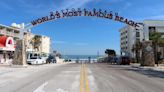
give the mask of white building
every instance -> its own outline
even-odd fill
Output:
[[[133,46],[137,41],[140,42],[138,41],[142,42],[144,38],[143,31],[136,30],[134,27],[128,25],[124,27],[119,30],[120,34],[120,40],[121,54],[122,55],[133,57],[135,57],[135,53],[133,52],[132,51]]]
[[[146,20],[142,23],[144,24],[144,28],[145,40],[149,41],[150,39],[149,38],[150,32],[157,32],[161,33],[161,34],[164,39],[164,21],[162,20]],[[161,52],[161,56],[159,57],[164,58],[164,47],[159,47],[158,50],[158,52]]]
[[[144,40],[148,41],[150,40],[149,38],[150,32],[156,31],[157,32],[161,33],[163,38],[164,36],[164,21],[162,20],[144,20],[143,23],[143,28],[142,26],[141,30],[136,30],[135,28],[130,26],[126,26],[119,30],[120,32],[120,41],[121,53],[123,53],[125,55],[132,56],[130,57],[135,57],[135,53],[132,52],[133,44],[134,46],[135,42],[139,41],[142,42]],[[163,58],[164,56],[164,49],[163,47],[159,47],[158,50],[158,52],[161,52],[161,58]]]

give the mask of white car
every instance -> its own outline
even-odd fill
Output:
[[[41,58],[39,54],[35,53],[29,53],[27,59],[27,63],[30,64],[44,64],[45,62],[45,60]]]

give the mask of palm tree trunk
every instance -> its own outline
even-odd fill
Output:
[[[158,45],[156,43],[155,48],[155,52],[156,50],[155,56],[155,60],[157,61],[155,61],[158,67],[158,54],[157,56],[158,49]]]
[[[158,60],[157,55],[157,51],[158,47],[157,49],[157,43],[154,43],[154,52],[155,64],[157,64],[158,67]]]
[[[136,51],[136,60],[138,64],[139,62],[138,51],[137,49]]]

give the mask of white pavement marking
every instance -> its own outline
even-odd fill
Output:
[[[80,77],[80,75],[76,75],[75,80],[72,84],[71,87],[72,92],[78,92],[78,88],[80,85],[80,81],[79,83]]]
[[[69,92],[62,89],[58,88],[60,89],[58,89],[54,92]]]
[[[97,90],[97,84],[95,83],[95,79],[93,75],[92,76],[92,72],[88,67],[88,76],[89,74],[88,78],[90,86],[90,91],[93,92],[97,92],[98,88]]]
[[[40,86],[35,90],[32,92],[46,92],[44,90],[45,86],[49,83],[47,82],[46,82]]]

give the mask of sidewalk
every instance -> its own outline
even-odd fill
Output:
[[[133,68],[137,68],[145,70],[149,70],[161,72],[164,72],[164,64],[159,64],[159,66],[152,67],[144,66],[140,66],[140,64],[136,63],[135,63],[131,64],[132,69]]]
[[[59,66],[64,64],[46,64],[44,65],[29,65],[28,67],[14,66],[1,66],[0,69],[0,87],[1,87],[8,84],[13,82],[14,81],[19,80],[21,78],[27,77],[31,75],[36,73],[37,72],[38,72],[52,68],[55,66]]]

